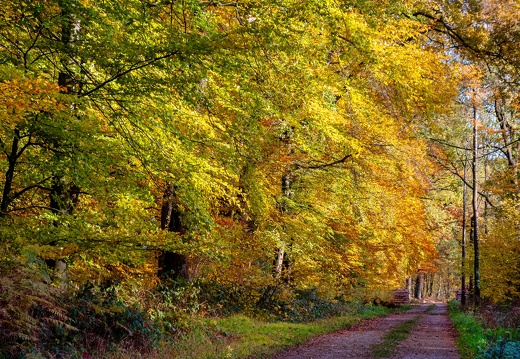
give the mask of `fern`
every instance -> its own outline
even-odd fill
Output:
[[[36,348],[46,335],[56,328],[64,328],[71,331],[76,329],[69,324],[70,320],[67,314],[67,307],[58,300],[58,289],[50,285],[37,263],[27,265],[17,262],[8,256],[3,256],[0,263],[0,312],[0,352],[15,356],[21,354],[22,348],[27,347]]]

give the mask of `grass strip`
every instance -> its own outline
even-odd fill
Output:
[[[238,315],[226,318],[216,319],[211,319],[201,322],[186,335],[177,340],[174,347],[167,347],[160,350],[157,357],[180,358],[198,358],[202,359],[229,358],[237,359],[244,358],[267,358],[288,347],[298,345],[316,336],[332,332],[350,327],[362,320],[382,316],[396,310],[380,307],[369,307],[357,312],[347,313],[343,316],[324,319],[308,323],[266,322],[252,319],[242,315]]]
[[[372,348],[371,356],[374,358],[385,358],[391,356],[397,346],[400,342],[408,337],[413,329],[417,324],[421,316],[417,316],[410,320],[404,322],[400,324],[389,332],[383,337],[383,342],[376,345]]]
[[[460,307],[460,304],[456,302],[450,302],[448,306],[450,318],[459,335],[457,339],[457,343],[462,359],[467,359],[476,358],[483,347],[487,347],[487,342],[482,324],[472,315],[463,311]]]

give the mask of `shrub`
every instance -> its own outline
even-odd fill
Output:
[[[74,326],[79,329],[79,333],[56,333],[56,340],[62,345],[69,343],[81,344],[85,352],[95,351],[114,343],[130,340],[134,346],[145,349],[153,346],[161,336],[161,333],[144,312],[138,308],[128,306],[122,298],[117,295],[117,284],[108,283],[99,287],[89,283],[69,295],[69,300],[71,304],[69,315]]]
[[[489,346],[489,348],[479,355],[479,359],[520,359],[520,341],[510,341],[503,338],[499,338],[498,341]]]

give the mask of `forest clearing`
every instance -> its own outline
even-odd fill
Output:
[[[461,358],[520,358],[520,47],[520,0],[232,0],[228,1],[182,0],[0,0],[0,358],[265,358],[307,350],[304,343],[322,343],[333,337],[344,343],[356,338],[355,329],[382,325],[345,356],[404,358],[421,342],[424,357],[458,358],[454,338]],[[331,343],[320,355],[331,356],[338,345]],[[427,344],[433,334],[445,339]]]

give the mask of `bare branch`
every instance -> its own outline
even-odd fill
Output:
[[[464,177],[465,176],[461,175],[456,167],[454,162],[451,161],[447,164],[442,161],[437,156],[431,155],[430,156],[434,158],[441,167],[457,177],[465,184],[471,189],[473,189],[473,188],[472,184],[467,181]],[[490,200],[488,195],[484,193],[479,191],[478,194],[492,207],[496,207]],[[452,166],[448,166],[448,165],[448,164]]]
[[[213,1],[203,1],[198,3],[200,4],[198,5],[205,7],[213,6],[214,7],[236,7],[239,5],[238,2],[231,2],[225,3]]]
[[[348,159],[352,157],[352,154],[348,154],[342,158],[332,162],[316,165],[305,165],[297,163],[296,164],[296,169],[321,169],[334,166],[338,164],[343,163]]]

